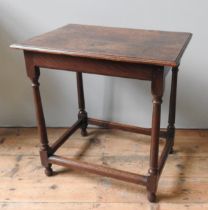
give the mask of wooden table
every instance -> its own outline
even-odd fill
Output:
[[[169,153],[173,152],[175,128],[176,94],[178,69],[182,55],[191,38],[192,34],[188,33],[156,31],[133,29],[116,28],[82,25],[70,24],[53,31],[33,38],[22,43],[13,45],[10,47],[24,50],[27,73],[32,82],[37,119],[38,126],[41,144],[40,155],[42,165],[44,166],[46,175],[51,176],[53,173],[51,166],[55,164],[70,168],[97,174],[129,182],[146,186],[148,193],[148,199],[152,202],[156,202],[156,193],[158,182]],[[86,131],[88,124],[100,126],[108,128],[120,129],[141,134],[151,135],[150,156],[150,164],[147,176],[88,163],[55,155],[58,148],[80,127],[82,136],[88,135]],[[127,125],[114,122],[109,122],[88,117],[85,107],[82,73],[89,73],[151,81],[151,90],[153,98],[152,126],[150,129]],[[77,78],[78,102],[79,106],[78,119],[56,142],[49,146],[44,116],[39,88],[40,67],[70,71],[75,71]],[[170,69],[172,69],[172,78],[169,111],[169,117],[167,130],[163,131],[160,130],[160,116],[162,99],[165,83],[165,78]],[[159,158],[159,138],[166,138],[166,144]]]

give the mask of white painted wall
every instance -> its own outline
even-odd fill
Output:
[[[0,0],[0,126],[35,126],[35,120],[32,93],[30,82],[26,77],[23,57],[22,52],[9,49],[9,45],[69,23],[93,24],[98,25],[151,29],[192,32],[194,35],[183,57],[179,72],[176,125],[177,127],[186,128],[208,128],[208,59],[207,55],[208,43],[208,29],[207,25],[208,15],[208,4],[206,0],[197,1],[195,0],[119,0],[107,0],[103,1],[93,0],[52,0]],[[150,84],[140,81],[92,75],[84,75],[84,81],[87,109],[90,116],[106,119],[146,126],[149,126],[151,121],[151,103]],[[46,116],[47,126],[68,126],[76,119],[77,107],[75,74],[64,72],[51,72],[44,70],[41,75],[41,88]],[[166,128],[168,106],[170,79],[170,75],[167,80],[164,102],[162,106],[162,126]]]

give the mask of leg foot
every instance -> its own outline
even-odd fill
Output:
[[[51,165],[47,167],[45,167],[45,172],[46,176],[52,176],[53,175],[53,171],[51,167]]]
[[[173,147],[172,147],[169,153],[170,154],[174,154],[174,150]]]
[[[148,192],[148,199],[149,201],[154,203],[155,201],[156,203],[156,194],[151,192]]]
[[[87,130],[85,129],[81,129],[81,135],[84,137],[88,135]]]

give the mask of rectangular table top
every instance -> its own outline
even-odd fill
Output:
[[[96,26],[84,25],[70,24],[52,31],[30,39],[19,44],[10,45],[14,48],[22,49],[28,51],[40,52],[65,55],[98,59],[129,62],[134,63],[140,63],[167,66],[177,66],[179,63],[182,55],[190,40],[192,35],[191,33],[158,31],[151,30],[133,29],[119,28]]]

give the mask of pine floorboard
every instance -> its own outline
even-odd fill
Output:
[[[87,173],[82,173],[54,165],[53,168],[55,175],[51,177],[46,177],[41,166],[39,156],[39,142],[36,128],[0,128],[0,209],[11,210],[37,210],[41,209],[48,210],[120,210],[135,210],[139,209],[150,210],[208,210],[208,130],[177,130],[175,144],[175,153],[169,156],[162,174],[159,184],[158,193],[158,202],[154,204],[149,203],[146,198],[146,188],[128,183]],[[67,157],[75,157],[81,160],[113,167],[119,169],[144,174],[148,172],[150,137],[148,136],[115,130],[97,129],[89,129],[89,135],[83,138],[78,131],[67,141],[57,153]],[[64,132],[65,128],[49,128],[48,131],[50,143],[54,141]],[[160,152],[165,143],[161,139]]]

